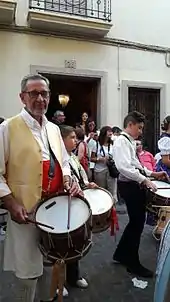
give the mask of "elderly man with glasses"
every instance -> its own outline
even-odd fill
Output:
[[[45,114],[48,108],[50,97],[49,80],[42,76],[37,74],[24,77],[21,83],[21,87],[20,98],[24,106],[20,114],[4,121],[0,126],[0,197],[4,206],[9,212],[9,218],[7,226],[7,234],[5,243],[4,264],[4,270],[13,271],[19,281],[19,289],[17,293],[16,301],[29,302],[33,302],[35,297],[35,292],[38,284],[40,291],[40,301],[51,301],[48,292],[48,288],[46,285],[46,274],[43,265],[43,257],[38,247],[37,238],[37,230],[35,226],[28,223],[29,215],[37,205],[41,198],[65,189],[72,195],[79,193],[79,189],[77,185],[71,178],[69,163],[69,159],[58,127],[46,119]],[[50,179],[49,172],[51,164],[51,154],[54,159],[54,173]]]

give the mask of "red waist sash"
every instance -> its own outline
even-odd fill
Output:
[[[54,174],[54,177],[51,179],[49,179],[49,172],[50,162],[49,160],[47,161],[43,161],[43,171],[42,188],[43,194],[52,194],[60,191],[63,190],[63,180],[61,168],[58,162],[56,162]]]

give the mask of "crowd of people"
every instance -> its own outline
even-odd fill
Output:
[[[33,302],[38,288],[40,302],[51,301],[56,297],[50,297],[50,289],[47,285],[47,275],[45,263],[37,242],[37,229],[33,224],[29,224],[29,219],[40,200],[51,194],[66,190],[71,196],[82,196],[84,187],[93,189],[99,186],[111,192],[115,205],[120,196],[126,204],[129,221],[124,231],[113,257],[114,261],[118,262],[125,266],[128,272],[140,277],[152,277],[154,273],[140,263],[139,248],[141,235],[145,224],[146,204],[146,192],[148,188],[155,192],[157,188],[149,177],[153,177],[159,180],[168,180],[169,171],[170,139],[170,117],[165,118],[163,125],[163,133],[158,143],[160,151],[160,158],[156,164],[153,155],[143,149],[141,137],[145,122],[145,117],[137,111],[130,112],[124,119],[123,131],[118,127],[105,126],[98,130],[95,121],[84,111],[80,122],[73,127],[65,125],[65,114],[61,111],[56,111],[51,123],[45,117],[50,99],[49,80],[38,74],[25,76],[21,83],[20,98],[25,108],[18,115],[1,122],[0,129],[0,197],[4,208],[8,210],[9,214],[6,234],[4,254],[4,270],[12,271],[18,279],[18,290],[14,299],[19,302]],[[69,285],[84,288],[88,287],[88,282],[80,275],[79,261],[76,260],[67,265],[67,273],[66,280]]]

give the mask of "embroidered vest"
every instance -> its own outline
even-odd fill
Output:
[[[40,201],[42,193],[43,170],[42,153],[40,147],[38,143],[32,134],[30,130],[20,115],[19,115],[9,119],[8,129],[9,137],[9,158],[6,167],[6,180],[8,185],[11,190],[13,195],[19,203],[24,205],[28,212]],[[46,126],[49,142],[52,150],[58,161],[61,169],[62,165],[62,158],[61,141],[59,137],[59,131],[54,124],[48,122]]]

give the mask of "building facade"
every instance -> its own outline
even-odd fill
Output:
[[[95,115],[98,125],[116,125],[122,127],[123,118],[129,110],[137,109],[146,114],[148,123],[147,129],[149,144],[149,137],[155,135],[151,144],[155,145],[159,132],[160,122],[170,111],[170,57],[169,52],[170,38],[167,29],[170,22],[169,15],[170,4],[168,0],[152,0],[148,1],[122,0],[116,1],[108,0],[6,0],[0,0],[0,81],[1,93],[0,116],[8,117],[17,113],[22,108],[18,96],[20,85],[20,81],[25,74],[37,72],[47,75],[54,82],[53,105],[51,109],[51,115],[57,101],[57,82],[61,83],[60,87],[69,86],[68,82],[72,83],[66,92],[73,90],[72,105],[74,101],[78,106],[70,105],[70,115],[74,115],[74,110],[79,107],[79,113],[87,108],[87,100],[89,100],[90,114]],[[88,87],[80,88],[82,83],[87,83]],[[65,93],[64,88],[59,93]]]

